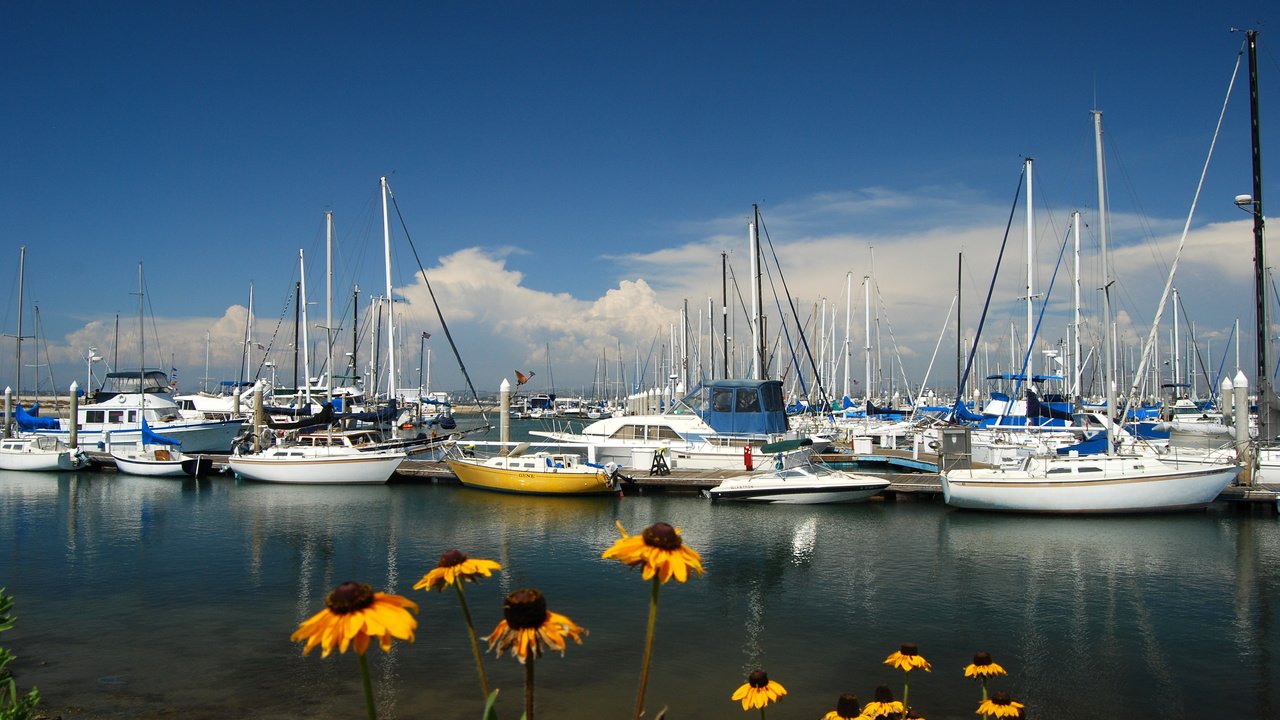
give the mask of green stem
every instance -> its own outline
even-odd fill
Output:
[[[535,658],[531,653],[528,657],[525,663],[525,720],[534,720],[534,666]]]
[[[644,703],[651,661],[661,583],[659,576],[655,574],[653,578],[644,653],[639,687],[635,711],[635,720],[641,720],[644,710]]]
[[[367,712],[369,720],[376,720],[376,713],[371,680],[366,657],[364,653],[359,653],[358,655]]]
[[[467,627],[472,650],[477,669],[482,690],[482,696],[487,699],[489,693],[489,689],[483,663],[482,657],[472,619],[464,594],[461,581],[454,582]]]
[[[765,720],[765,709],[763,705],[760,709],[761,719],[761,720]]]
[[[988,696],[987,679],[984,675],[981,679],[982,685],[982,701],[984,702],[988,700]]]
[[[908,702],[909,686],[910,671],[906,671],[905,675],[903,697],[902,701],[904,708],[909,709],[910,707]]]

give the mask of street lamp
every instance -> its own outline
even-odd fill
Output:
[[[104,359],[97,354],[97,348],[91,346],[86,357],[87,367],[87,379],[84,391],[87,398],[93,386],[92,366],[96,362],[102,361]]]

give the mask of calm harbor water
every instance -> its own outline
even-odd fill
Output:
[[[522,587],[538,587],[551,606],[590,630],[584,644],[538,661],[538,714],[564,720],[627,717],[633,706],[649,592],[638,573],[599,556],[616,539],[615,518],[635,532],[656,521],[672,522],[704,557],[706,576],[664,586],[649,697],[650,715],[665,705],[673,718],[739,718],[744,712],[728,698],[749,671],[762,667],[790,691],[769,718],[818,719],[847,691],[867,699],[881,682],[901,693],[902,675],[881,663],[901,642],[917,642],[934,672],[912,674],[911,699],[927,718],[973,718],[979,688],[961,673],[975,651],[988,650],[1011,674],[991,683],[1027,704],[1029,718],[1272,718],[1280,716],[1280,520],[1216,505],[1207,512],[1164,517],[1072,518],[997,516],[952,511],[935,501],[804,507],[717,505],[696,496],[538,498],[487,493],[445,484],[395,484],[377,487],[288,487],[238,482],[228,476],[180,481],[90,473],[0,473],[0,583],[16,596],[17,627],[0,637],[17,655],[18,684],[41,688],[44,712],[64,718],[347,718],[364,716],[354,656],[304,657],[288,636],[336,584],[352,578],[411,597],[422,605],[417,642],[369,652],[383,718],[478,718],[478,687],[455,594],[414,591],[411,587],[449,547],[502,562],[505,571],[466,590],[479,631],[486,634],[498,622],[503,594]],[[523,674],[517,661],[486,656],[491,682],[502,689],[500,716],[519,718]]]

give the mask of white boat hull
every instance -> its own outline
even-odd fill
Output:
[[[1239,475],[1240,467],[1235,465],[1171,466],[1153,458],[1133,457],[1083,457],[1048,459],[1031,458],[1027,468],[1011,469],[992,468],[956,469],[941,474],[945,502],[953,507],[983,510],[1042,513],[1119,513],[1164,512],[1205,508]]]
[[[257,455],[231,456],[228,461],[231,468],[238,477],[263,482],[298,484],[385,484],[406,456],[402,453],[358,453],[311,456],[261,454]]]
[[[185,453],[211,452],[222,453],[229,452],[234,441],[244,425],[243,420],[227,420],[227,421],[191,423],[151,423],[150,428],[154,433],[179,441]],[[109,434],[111,447],[135,446],[142,440],[140,424],[134,423],[130,425],[106,426],[83,428],[78,431],[78,444],[87,447],[99,447],[104,450],[111,451],[106,445],[106,439]],[[69,430],[36,430],[38,434],[54,436],[66,443],[69,438]]]
[[[863,502],[879,493],[890,485],[889,481],[877,477],[809,466],[803,466],[732,478],[707,491],[712,500],[731,500],[780,504],[823,504]]]
[[[82,454],[69,450],[58,452],[28,452],[16,453],[0,452],[0,470],[53,472],[77,470],[88,466],[88,461]]]
[[[115,462],[118,471],[133,475],[157,477],[188,477],[187,473],[183,466],[184,460],[180,455],[176,459],[164,460],[149,459],[142,457],[134,457],[113,453],[112,457]]]

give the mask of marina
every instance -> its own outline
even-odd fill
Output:
[[[487,492],[445,483],[396,482],[380,486],[294,487],[239,481],[224,475],[182,480],[82,472],[53,474],[0,473],[0,533],[11,540],[3,556],[4,584],[16,596],[19,621],[5,639],[26,662],[17,680],[41,688],[45,712],[71,720],[165,717],[340,718],[360,712],[359,685],[350,655],[303,657],[287,637],[337,583],[354,578],[421,603],[419,639],[370,656],[381,718],[474,718],[479,706],[466,638],[453,597],[410,589],[449,547],[500,562],[504,570],[466,590],[480,633],[497,623],[502,596],[519,587],[539,587],[551,606],[591,631],[583,643],[539,662],[540,708],[549,716],[577,720],[620,715],[633,703],[647,590],[638,573],[599,558],[616,537],[615,519],[633,533],[657,521],[671,522],[703,557],[706,575],[665,591],[650,695],[652,704],[689,717],[730,717],[741,711],[727,700],[746,672],[763,667],[788,689],[781,717],[819,717],[842,691],[868,695],[881,683],[900,688],[901,675],[881,662],[903,642],[917,642],[934,671],[911,681],[912,702],[930,717],[969,718],[979,689],[960,672],[978,649],[990,652],[1011,674],[999,683],[1043,717],[1071,720],[1107,714],[1192,719],[1210,705],[1225,716],[1263,720],[1280,707],[1280,665],[1265,649],[1280,644],[1274,609],[1280,601],[1280,530],[1275,518],[1217,503],[1206,512],[1119,518],[1005,516],[950,510],[939,501],[793,506],[712,503],[694,493],[660,492],[632,496],[542,497]],[[486,658],[502,717],[518,715],[520,664]]]

